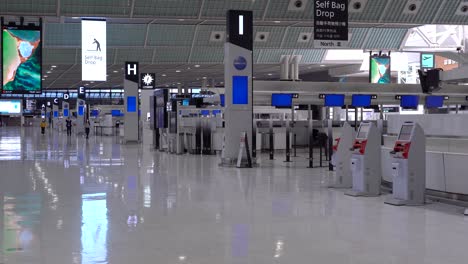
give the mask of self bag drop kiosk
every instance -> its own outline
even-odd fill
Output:
[[[329,187],[334,188],[352,188],[352,179],[350,161],[353,151],[351,149],[353,146],[355,135],[355,131],[348,123],[344,123],[342,130],[341,137],[336,139],[336,143],[333,147],[332,165],[334,166],[335,170],[332,177]]]
[[[393,159],[392,162],[393,194],[384,203],[395,205],[421,205],[425,203],[426,152],[425,136],[422,128],[417,124],[413,122],[405,122],[402,126],[397,140],[393,149],[390,153]]]
[[[354,196],[376,196],[380,195],[381,175],[381,139],[380,132],[374,124],[369,122],[362,122],[352,148],[351,149],[353,153],[350,161],[351,165],[352,183],[352,190],[346,192],[347,195]]]

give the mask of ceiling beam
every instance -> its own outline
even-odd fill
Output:
[[[130,12],[129,17],[132,18],[133,18],[134,12],[135,0],[132,0],[131,3]]]
[[[196,25],[193,35],[190,51],[187,63],[190,63],[192,58],[193,51],[196,41],[196,39],[198,35],[199,25],[202,23],[200,23]]]
[[[202,15],[205,3],[205,0],[202,0],[198,14],[198,20],[201,20]]]
[[[146,27],[146,31],[144,43],[144,48],[148,47],[147,46],[147,44],[149,33],[150,25],[158,20],[156,19],[154,19],[148,23]]]
[[[59,17],[60,17],[61,7],[61,0],[56,0],[56,16]]]
[[[265,7],[262,17],[262,21],[265,21],[266,15],[267,15],[271,0],[268,0]]]

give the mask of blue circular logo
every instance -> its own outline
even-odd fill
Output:
[[[238,57],[234,60],[234,67],[238,70],[240,71],[245,69],[247,66],[247,61],[244,57],[240,56]]]

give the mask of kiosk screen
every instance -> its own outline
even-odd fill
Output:
[[[413,125],[403,125],[400,132],[398,140],[403,141],[409,141],[411,139],[411,135],[413,127]]]
[[[366,139],[367,137],[367,135],[369,131],[370,126],[369,124],[365,124],[364,126],[364,124],[360,127],[357,138],[360,139]]]

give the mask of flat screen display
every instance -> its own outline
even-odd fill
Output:
[[[342,107],[344,104],[345,99],[345,95],[341,94],[328,94],[330,95],[325,95],[325,106],[328,107]]]
[[[0,100],[0,114],[21,114],[21,107],[22,101],[20,100]]]
[[[352,95],[352,106],[355,107],[369,107],[371,106],[372,96],[370,95]]]
[[[418,108],[419,102],[419,96],[415,95],[405,95],[401,96],[400,106],[403,108],[410,108],[414,109]]]
[[[83,116],[84,114],[84,106],[79,106],[78,109],[78,114],[79,116]]]
[[[413,125],[403,125],[400,132],[398,140],[405,141],[409,141],[411,138],[411,134],[413,129]]]
[[[209,116],[210,115],[210,111],[208,110],[201,110],[201,115],[204,116]]]
[[[275,107],[291,107],[292,105],[292,94],[272,94],[271,105]]]
[[[93,117],[97,117],[99,114],[99,110],[91,110],[90,116],[91,115]]]
[[[137,110],[137,100],[135,96],[128,96],[127,99],[127,112],[136,112]]]
[[[213,115],[216,115],[214,116],[219,115],[223,112],[220,110],[213,110]]]
[[[438,108],[443,107],[444,101],[444,96],[428,96],[427,95],[425,104],[426,108]]]
[[[2,29],[2,66],[2,93],[19,94],[40,94],[42,87],[42,54],[41,31],[39,28],[35,29],[29,29],[22,27],[10,27],[4,26]]]
[[[56,118],[60,117],[59,116],[59,115],[58,111],[54,111],[53,113],[53,117]]]
[[[369,70],[370,74],[370,83],[381,84],[387,84],[391,83],[391,60],[389,56],[371,56],[370,59],[370,66]]]
[[[63,115],[64,117],[68,117],[69,115],[69,109],[64,109],[63,111]]]
[[[232,103],[235,105],[244,105],[248,104],[248,76],[233,76],[232,79],[233,77]]]
[[[370,124],[362,124],[360,127],[357,137],[359,139],[366,139],[370,128]]]
[[[121,115],[121,111],[119,110],[111,110],[111,115],[114,117],[120,117]]]
[[[190,100],[189,99],[185,99],[182,101],[182,105],[185,106],[189,106],[190,104]]]

